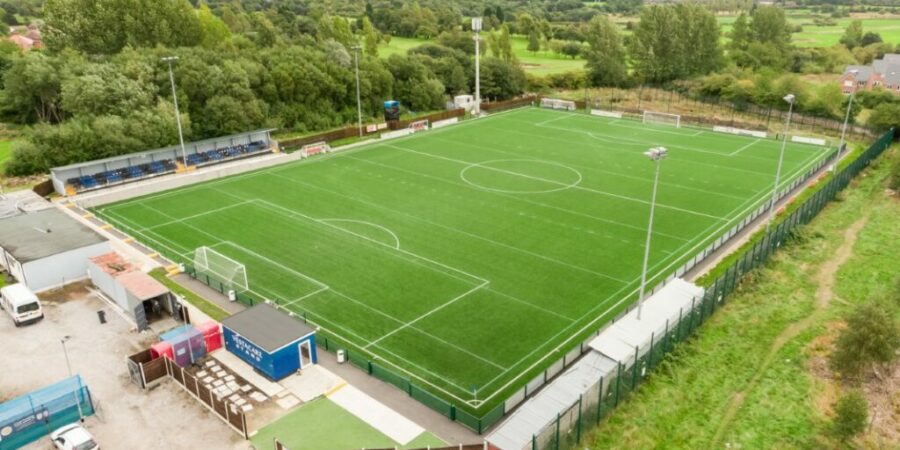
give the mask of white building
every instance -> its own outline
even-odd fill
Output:
[[[57,209],[53,208],[31,213],[19,215],[0,220],[0,265],[8,271],[12,276],[35,292],[43,291],[87,278],[88,258],[111,252],[111,247],[108,241],[90,228],[76,221]]]

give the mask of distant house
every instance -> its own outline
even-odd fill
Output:
[[[34,48],[35,46],[34,40],[22,35],[14,34],[7,39],[12,42],[20,48],[23,52],[28,51]]]
[[[877,87],[880,87],[900,95],[900,54],[887,54],[881,59],[875,60],[870,66],[854,65],[847,66],[841,78],[841,87],[843,92],[848,94],[860,90],[870,90]]]
[[[36,25],[32,24],[27,27],[20,26],[10,28],[11,35],[7,39],[17,45],[23,52],[35,49],[43,48],[42,34]]]

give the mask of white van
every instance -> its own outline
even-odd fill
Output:
[[[23,284],[15,284],[0,288],[0,305],[12,318],[16,326],[20,326],[30,324],[39,321],[44,317],[40,303],[36,295],[32,292]]]

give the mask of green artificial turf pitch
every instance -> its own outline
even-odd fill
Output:
[[[435,394],[477,413],[496,405],[598,329],[637,298],[655,165],[642,154],[651,146],[664,145],[670,150],[662,165],[650,260],[649,286],[658,283],[769,199],[781,142],[777,141],[565,112],[527,108],[448,127],[102,207],[96,212],[124,231],[154,247],[192,261],[195,248],[205,245],[245,265],[251,292],[301,314],[330,334]],[[789,142],[786,149],[783,180],[786,185],[827,155],[828,149]]]

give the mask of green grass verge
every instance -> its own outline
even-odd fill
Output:
[[[190,290],[175,281],[168,276],[163,268],[156,268],[149,273],[149,275],[166,286],[169,290],[178,295],[197,308],[212,319],[217,321],[221,321],[229,316],[230,314],[213,303]]]
[[[250,439],[256,449],[274,448],[273,443],[276,438],[291,450],[341,450],[365,448],[394,448],[407,449],[424,448],[428,446],[439,447],[447,444],[428,432],[424,433],[405,446],[401,446],[379,431],[326,398],[320,398],[299,408],[261,429]]]
[[[0,173],[1,175],[7,163],[12,155],[12,147],[13,141],[0,141]]]
[[[731,397],[746,388],[775,339],[785,328],[810,315],[814,308],[816,286],[814,279],[822,263],[833,257],[847,227],[869,211],[871,215],[854,248],[854,255],[838,272],[835,289],[838,296],[814,325],[792,339],[778,351],[773,364],[760,374],[755,389],[745,393],[744,401],[724,435],[724,444],[731,448],[833,448],[825,436],[827,420],[813,401],[819,391],[808,372],[809,343],[825,331],[825,324],[839,317],[855,303],[882,294],[893,286],[889,281],[897,277],[895,260],[900,248],[900,231],[896,226],[900,204],[884,195],[882,183],[887,170],[875,163],[876,168],[860,175],[845,192],[843,201],[831,203],[807,228],[803,238],[783,248],[766,267],[749,276],[727,304],[706,323],[695,339],[677,349],[638,391],[589,434],[587,446],[596,449],[619,448],[662,448],[683,449],[708,448]]]
[[[624,309],[637,295],[654,167],[641,153],[658,144],[672,151],[663,164],[650,265],[650,285],[669,275],[766,200],[781,143],[685,128],[527,108],[434,131],[156,195],[103,207],[95,212],[135,237],[190,262],[195,248],[206,245],[246,266],[252,296],[275,300],[351,346],[351,353],[414,380],[414,384],[480,416],[501,402]],[[785,185],[813,166],[827,152],[812,146],[789,144],[785,160]],[[479,408],[463,403],[476,397],[487,401]]]

